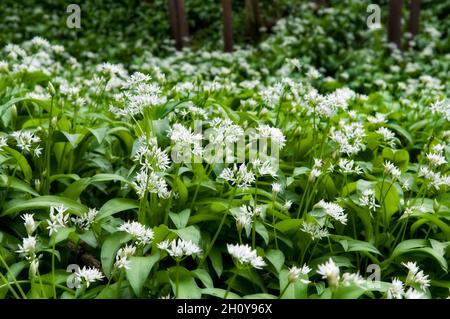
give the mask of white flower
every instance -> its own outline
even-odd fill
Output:
[[[427,153],[426,155],[428,160],[430,161],[430,164],[436,167],[440,166],[447,163],[447,162],[444,156],[440,153]]]
[[[5,137],[0,137],[0,150],[2,150],[2,148],[7,146],[8,145],[7,140],[7,138]]]
[[[366,282],[363,277],[362,277],[357,273],[345,273],[342,275],[342,279],[341,282],[342,286],[346,287],[350,286],[354,284],[361,287],[362,286],[366,283]]]
[[[254,167],[259,175],[260,176],[271,175],[269,176],[276,177],[277,175],[277,171],[272,162],[273,161],[268,160],[263,162],[259,159],[256,159],[252,161],[253,168]]]
[[[405,293],[404,295],[405,299],[426,299],[426,296],[422,293],[418,291],[413,288],[409,288]]]
[[[33,258],[35,254],[36,248],[37,240],[35,236],[28,236],[27,238],[23,238],[23,242],[22,245],[19,245],[19,250],[16,251],[21,254],[22,254],[27,258]]]
[[[342,158],[339,161],[338,165],[340,169],[341,173],[346,174],[351,174],[353,173],[358,174],[362,174],[362,168],[355,164],[353,160],[350,160]]]
[[[420,269],[415,262],[409,262],[401,264],[404,266],[409,270],[406,281],[407,284],[419,284],[422,290],[430,286],[430,280],[428,279],[428,275],[425,275],[421,269],[420,271]]]
[[[52,234],[57,232],[60,228],[65,228],[67,223],[69,219],[69,214],[65,214],[67,208],[65,208],[63,204],[58,206],[51,206],[50,208],[49,219],[47,219],[47,224],[48,224],[47,228],[49,231],[49,236],[52,236]]]
[[[295,266],[289,268],[288,277],[289,282],[294,282],[298,280],[300,275],[305,275],[306,277],[311,270],[306,264],[299,268]],[[300,279],[301,282],[305,284],[311,283],[310,282],[310,281],[305,279]]]
[[[236,164],[234,164],[233,169],[225,168],[219,176],[219,178],[223,179],[229,182],[233,185],[235,185],[239,188],[246,189],[255,181],[255,176],[253,172],[247,168],[244,163],[239,166],[239,170]]]
[[[291,200],[289,200],[285,202],[283,206],[283,207],[285,210],[289,210],[291,207],[293,203]]]
[[[398,179],[400,177],[401,173],[401,172],[394,164],[389,161],[385,161],[384,165],[385,171],[385,173],[392,175],[392,176],[394,179]]]
[[[79,227],[79,228],[84,230],[88,230],[93,223],[94,223],[95,219],[98,214],[98,210],[95,208],[89,208],[88,212],[84,212],[81,216],[77,216],[73,218],[71,218],[72,222]]]
[[[324,209],[327,215],[328,215],[334,219],[345,225],[346,225],[347,221],[347,215],[344,211],[344,209],[337,204],[328,202],[322,200],[316,205],[319,207]]]
[[[30,263],[29,273],[30,273],[32,277],[36,276],[37,273],[39,268],[39,263],[40,263],[38,258],[34,258]]]
[[[273,184],[272,182],[272,192],[276,194],[277,193],[281,192],[282,191],[282,187],[280,183],[278,183],[274,182]]]
[[[148,142],[144,139],[140,138],[141,144],[137,150],[134,156],[134,160],[138,162],[142,166],[146,167],[147,169],[154,170],[165,171],[170,165],[170,160],[166,152],[157,147],[156,141],[152,141]]]
[[[75,273],[78,279],[83,280],[86,284],[87,287],[89,287],[90,283],[94,283],[93,282],[102,280],[104,277],[98,268],[92,267],[87,268],[85,265],[82,269],[78,269]]]
[[[373,189],[368,188],[363,191],[361,196],[359,199],[360,203],[364,206],[369,207],[369,209],[374,211],[381,206],[376,203],[375,193]]]
[[[325,238],[329,236],[329,231],[325,228],[320,227],[318,224],[310,222],[306,222],[304,221],[301,226],[300,230],[310,235],[312,240],[320,239]]]
[[[129,257],[135,254],[136,250],[136,247],[132,245],[125,245],[125,247],[121,248],[117,251],[115,265],[117,268],[122,269],[120,268],[130,269],[129,262]]]
[[[281,149],[285,146],[286,140],[286,139],[284,135],[281,130],[277,128],[271,127],[268,125],[260,125],[257,129],[259,134],[258,137],[261,138],[271,138],[272,144],[279,147]]]
[[[127,222],[121,225],[118,229],[119,231],[123,231],[129,233],[133,238],[136,241],[137,245],[145,245],[150,244],[150,243],[154,236],[152,229],[146,227],[138,222],[134,221],[132,222]]]
[[[170,241],[166,240],[159,243],[158,246],[159,249],[167,251],[170,256],[175,258],[180,259],[187,256],[196,255],[200,254],[202,250],[201,250],[199,246],[189,240],[187,241],[179,238],[179,239]]]
[[[392,282],[387,292],[387,298],[390,299],[402,299],[402,298],[404,294],[404,285],[402,281],[397,278],[393,278]]]
[[[34,133],[27,131],[16,131],[10,134],[16,140],[18,148],[25,153],[31,153],[34,145],[35,144],[40,142],[40,138],[35,135]]]
[[[254,218],[254,217],[259,216],[262,212],[262,208],[259,206],[254,207],[249,205],[244,205],[240,207],[238,212],[233,214],[236,221],[238,229],[239,230],[247,227],[248,226],[252,225]]]
[[[31,236],[38,226],[34,219],[33,214],[25,214],[21,216],[24,221],[24,225],[26,229],[28,235]]]
[[[143,198],[147,192],[157,194],[159,198],[166,199],[170,197],[171,191],[169,191],[167,183],[163,176],[161,176],[162,173],[157,172],[150,170],[144,166],[140,170],[136,175],[133,184],[139,197],[139,198]]]
[[[351,155],[356,154],[366,148],[365,144],[363,143],[363,139],[366,135],[362,124],[355,122],[353,123],[342,124],[342,128],[338,130],[334,127],[332,127],[331,132],[331,139],[338,144],[339,148],[339,152],[344,154]]]
[[[256,250],[252,250],[250,246],[246,244],[244,245],[237,245],[227,244],[227,249],[229,254],[243,266],[251,266],[255,268],[259,269],[267,265],[262,258],[263,257],[258,256]]]
[[[203,153],[203,149],[201,143],[203,138],[201,133],[193,133],[190,128],[186,128],[182,125],[176,122],[168,132],[168,136],[171,140],[173,144],[173,151],[171,152],[176,152],[179,156],[183,157],[187,157],[191,153],[196,156],[201,156]]]
[[[367,119],[369,123],[377,124],[381,124],[386,122],[386,114],[380,113],[376,113],[375,116],[368,116]]]
[[[236,125],[230,120],[228,119],[214,118],[211,122],[212,129],[207,130],[206,135],[207,133],[208,140],[212,143],[218,145],[224,144],[228,146],[229,145],[237,142],[240,138],[244,136],[244,131],[240,126]]]
[[[381,127],[377,129],[376,133],[382,135],[383,139],[390,147],[394,147],[395,145],[395,133],[385,127]]]
[[[329,286],[333,288],[337,288],[339,284],[340,276],[340,272],[339,268],[334,262],[331,258],[328,261],[323,264],[320,264],[318,267],[317,273],[321,275],[323,279],[327,279],[328,281]]]

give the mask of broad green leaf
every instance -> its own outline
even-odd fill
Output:
[[[191,271],[191,274],[195,277],[201,281],[206,288],[212,288],[214,287],[213,282],[209,273],[209,272],[204,269],[198,268],[196,269]]]
[[[39,196],[39,195],[30,185],[23,181],[15,177],[3,175],[0,175],[0,187],[10,188],[21,192],[28,193],[34,196]]]
[[[226,291],[225,289],[215,288],[205,288],[201,290],[202,295],[208,295],[220,298],[224,298]],[[227,296],[227,299],[240,299],[242,298],[238,295],[232,292],[229,292]]]
[[[88,211],[87,207],[71,199],[59,196],[47,195],[49,196],[42,196],[26,200],[21,200],[19,199],[10,201],[6,204],[2,213],[0,216],[12,215],[24,211],[29,211],[37,209],[48,209],[52,206],[64,205],[71,214],[79,215]]]
[[[117,252],[122,245],[131,239],[131,235],[125,232],[116,232],[108,235],[103,243],[101,250],[101,260],[103,271],[108,278],[109,278],[116,255]]]
[[[21,170],[24,176],[24,178],[26,182],[30,182],[31,179],[33,174],[30,166],[26,158],[20,153],[14,149],[10,148],[11,147],[4,146],[2,149],[6,151],[15,159]]]
[[[157,250],[156,254],[150,256],[142,257],[133,256],[129,257],[129,269],[126,269],[126,275],[129,282],[134,292],[138,297],[141,295],[142,289],[150,273],[153,266],[159,259],[159,253]]]
[[[176,228],[179,229],[185,228],[188,222],[190,215],[190,209],[184,209],[184,210],[178,213],[169,213],[169,215]]]
[[[400,198],[397,189],[393,183],[387,181],[383,181],[385,182],[380,182],[375,185],[375,195],[378,202],[382,205],[381,210],[384,214],[383,215],[383,220],[385,225],[389,225],[392,215],[398,211],[400,203]]]
[[[196,282],[193,276],[186,268],[180,266],[178,267],[173,267],[169,268],[170,280],[173,292],[174,295],[181,299],[201,299],[202,290],[198,287]],[[176,294],[178,289],[178,295]]]
[[[266,253],[265,258],[269,260],[272,265],[273,265],[278,273],[280,272],[282,267],[283,267],[285,261],[285,257],[282,251],[281,250],[277,250],[271,249]]]
[[[295,282],[288,285],[288,275],[289,271],[287,269],[283,269],[279,274],[279,283],[280,295],[287,286],[287,288],[283,294],[280,298],[285,299],[303,299],[307,298],[307,291],[308,285],[300,280],[303,279],[307,280],[309,278],[305,275],[300,275],[299,280],[295,281]]]
[[[139,207],[139,203],[135,200],[126,198],[115,198],[108,201],[100,208],[97,216],[97,220],[99,220],[123,211],[130,210],[134,209]]]
[[[199,244],[201,236],[200,232],[197,227],[193,226],[188,226],[188,227],[180,229],[174,230],[170,230],[175,233],[182,239],[187,241],[191,241],[196,244]]]

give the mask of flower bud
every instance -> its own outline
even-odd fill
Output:
[[[51,82],[48,82],[48,88],[47,86],[48,91],[51,96],[54,96],[56,93],[55,89]]]

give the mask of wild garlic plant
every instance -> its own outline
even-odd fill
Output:
[[[285,4],[290,15],[281,19],[252,46],[236,46],[234,53],[222,53],[211,39],[176,52],[170,43],[165,41],[164,13],[155,8],[149,19],[157,30],[150,36],[148,22],[129,22],[136,34],[148,35],[145,41],[127,41],[122,22],[115,38],[95,36],[94,30],[86,30],[76,43],[69,37],[56,36],[49,19],[27,7],[0,22],[8,42],[0,51],[0,298],[158,298],[172,296],[179,298],[408,298],[448,298],[450,147],[448,55],[445,51],[449,21],[440,19],[438,13],[449,9],[447,4],[424,5],[421,31],[401,53],[385,43],[383,32],[372,33],[359,27],[368,2],[344,0],[319,9],[310,1]],[[22,10],[39,21],[50,38],[28,38],[28,32],[9,32],[19,16],[25,20]],[[18,5],[14,3],[10,8],[0,3],[0,12],[12,12]],[[217,12],[213,2],[202,9]],[[111,16],[106,11],[98,20]],[[117,16],[124,12],[114,7]]]

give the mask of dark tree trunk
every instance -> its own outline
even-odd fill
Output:
[[[411,33],[412,37],[416,36],[419,32],[420,20],[421,0],[410,0],[410,8],[409,29],[409,33]]]
[[[172,36],[175,41],[175,45],[178,51],[182,48],[182,43],[181,38],[179,33],[179,29],[176,0],[168,0],[169,15],[171,31],[172,32]]]
[[[178,16],[179,22],[179,26],[180,34],[184,45],[188,42],[189,36],[189,30],[186,12],[185,7],[184,0],[177,0]]]
[[[232,52],[233,50],[233,44],[232,23],[232,11],[231,0],[222,0],[223,25],[224,47],[224,51],[227,52]]]
[[[172,32],[172,35],[175,41],[175,45],[177,50],[181,50],[186,42],[189,36],[188,24],[184,4],[184,0],[168,0],[169,6],[169,12],[170,24]]]
[[[397,48],[401,49],[401,26],[402,28],[401,22],[402,12],[403,0],[389,0],[389,10],[388,33],[388,41],[392,43],[396,44]]]
[[[259,30],[261,26],[261,20],[259,4],[259,0],[246,0],[245,3],[246,7],[247,25],[247,30],[249,35],[250,35],[253,40],[257,40],[259,37]]]

